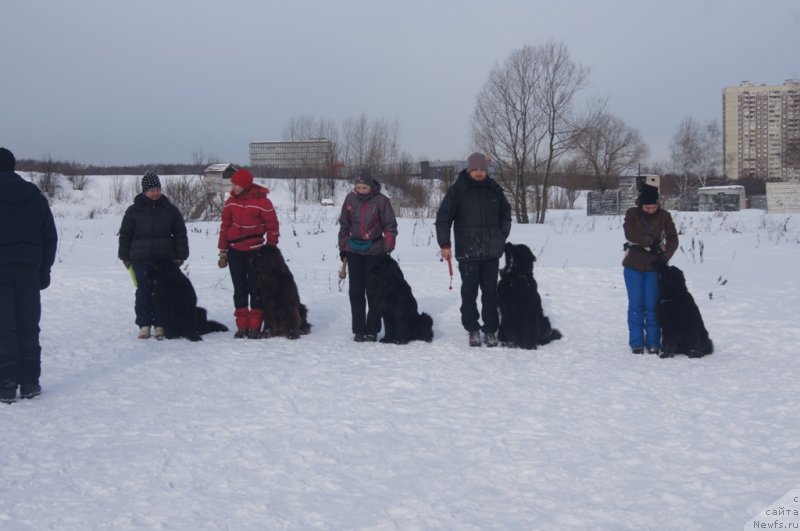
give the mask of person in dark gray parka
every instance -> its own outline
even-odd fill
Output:
[[[496,293],[500,258],[504,251],[505,243],[511,229],[511,209],[501,186],[488,176],[488,160],[482,153],[474,153],[469,157],[467,168],[460,173],[456,181],[446,194],[437,213],[436,224],[437,241],[441,249],[442,257],[448,260],[454,255],[457,260],[462,283],[461,290],[461,322],[468,334],[470,346],[481,346],[479,315],[476,299],[480,288],[482,306],[480,316],[483,320],[484,341],[487,347],[497,346],[496,332],[499,326],[499,319]],[[454,254],[451,243],[451,226],[455,241]]]

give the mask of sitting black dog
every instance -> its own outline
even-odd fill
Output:
[[[538,345],[544,345],[554,340],[560,339],[562,335],[559,330],[552,328],[549,318],[544,315],[541,298],[538,292],[537,283],[533,276],[533,266],[536,259],[530,248],[523,244],[517,245],[507,243],[504,250],[505,266],[500,272],[500,278],[497,289],[499,307],[501,320],[498,332],[498,339],[503,346],[530,349],[536,349]]]
[[[225,325],[208,319],[206,309],[197,306],[197,298],[196,293],[190,281],[181,270],[179,266],[170,259],[159,259],[147,277],[151,289],[157,323],[161,323],[164,329],[166,339],[184,337],[192,341],[202,341],[201,335],[212,332],[229,331]]]
[[[376,278],[376,289],[374,299],[374,303],[383,320],[385,328],[385,336],[379,341],[386,343],[406,344],[410,341],[419,340],[430,342],[433,338],[433,319],[426,313],[419,313],[417,302],[412,293],[412,289],[406,280],[397,262],[388,253],[380,256],[372,271]]]
[[[258,253],[252,260],[252,264],[257,274],[257,282],[261,293],[264,306],[264,315],[262,337],[284,336],[290,339],[297,339],[301,335],[310,333],[311,326],[307,320],[307,307],[301,303],[297,286],[293,276],[287,265],[281,252],[275,245],[265,245],[259,249]]]
[[[700,312],[692,296],[688,291],[684,274],[678,267],[669,265],[662,260],[657,260],[655,264],[659,288],[659,297],[657,309],[657,315],[662,331],[662,340],[661,357],[672,357],[676,354],[685,354],[691,358],[697,358],[713,353],[713,344],[706,329]]]

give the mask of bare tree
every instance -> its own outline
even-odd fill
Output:
[[[716,120],[712,120],[704,124],[699,123],[688,115],[680,123],[670,143],[670,158],[676,175],[675,184],[679,198],[684,198],[686,194],[700,186],[704,186],[709,178],[719,175],[722,158],[722,136],[720,126]]]
[[[508,190],[517,223],[530,223],[528,195],[531,185],[534,198],[535,223],[543,223],[545,218],[549,180],[553,165],[570,147],[577,130],[576,122],[571,115],[575,95],[586,85],[588,70],[570,60],[568,49],[564,44],[550,41],[539,47],[527,46],[513,52],[503,64],[495,67],[478,96],[471,121],[472,138],[475,145],[499,164],[501,171],[498,178]]]
[[[85,189],[89,183],[89,179],[87,175],[87,166],[84,164],[74,162],[66,166],[64,174],[74,190],[81,191]]]
[[[42,193],[47,197],[50,204],[54,198],[59,187],[57,172],[57,162],[53,161],[52,157],[48,156],[44,161],[41,170],[38,176],[33,179],[35,183]]]
[[[537,103],[546,119],[547,143],[546,148],[545,167],[542,173],[539,185],[534,188],[535,193],[540,190],[541,196],[536,196],[537,208],[536,223],[544,223],[548,202],[549,179],[553,163],[562,155],[571,148],[574,138],[581,130],[575,125],[578,121],[571,116],[575,98],[578,92],[584,88],[588,82],[589,68],[572,62],[566,44],[549,41],[541,49],[542,64],[541,75],[537,80]]]
[[[575,138],[575,148],[579,155],[579,159],[583,166],[595,176],[597,188],[601,191],[605,191],[620,175],[637,170],[638,165],[647,158],[649,151],[640,134],[636,129],[628,126],[620,119],[604,111],[595,117],[592,112],[588,113],[589,122],[584,124],[579,133]]]
[[[381,174],[387,166],[394,164],[399,159],[400,145],[399,146],[400,132],[399,122],[395,121],[390,123],[382,119],[369,120],[363,112],[358,118],[349,118],[345,119],[342,126],[343,146],[343,157],[346,167],[355,169],[370,168],[375,174]]]

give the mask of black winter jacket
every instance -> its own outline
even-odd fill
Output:
[[[184,220],[179,210],[163,195],[155,202],[142,194],[138,194],[133,203],[126,211],[119,232],[119,240],[118,257],[123,261],[152,262],[160,258],[178,259],[185,260],[189,255],[187,231]]]
[[[454,255],[458,261],[469,261],[499,258],[503,254],[505,243],[511,228],[511,209],[501,186],[495,181],[487,176],[483,181],[477,181],[471,178],[466,170],[462,170],[453,186],[448,190],[438,210],[435,223],[438,243],[441,249],[451,245],[450,232],[452,225],[455,243]]]
[[[13,171],[2,171],[0,175],[0,265],[30,265],[38,267],[41,275],[48,275],[55,260],[57,245],[57,234],[53,216],[46,198],[34,184],[27,181]]]

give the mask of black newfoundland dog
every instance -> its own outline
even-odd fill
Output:
[[[385,329],[385,336],[379,341],[386,343],[406,344],[414,340],[433,341],[433,319],[426,313],[419,313],[416,299],[397,262],[388,254],[383,254],[371,270],[376,278],[376,289],[374,299],[376,309],[382,317]]]
[[[198,341],[202,339],[201,335],[212,332],[221,332],[228,331],[227,327],[219,322],[208,320],[206,309],[197,306],[197,298],[196,293],[190,281],[172,259],[159,259],[148,276],[148,281],[150,285],[157,321],[163,324],[166,339],[174,339],[182,336],[192,341]]]
[[[657,315],[662,331],[662,342],[661,357],[672,357],[676,354],[685,354],[691,358],[698,358],[713,353],[713,344],[706,329],[700,312],[692,296],[687,289],[684,273],[677,267],[669,265],[660,260],[656,267],[659,289],[659,297],[657,309]]]
[[[307,320],[307,307],[300,302],[298,289],[293,276],[287,265],[281,252],[276,246],[270,245],[262,246],[252,261],[253,267],[257,274],[257,281],[264,305],[264,317],[262,337],[284,336],[290,339],[295,339],[310,332],[311,326]]]
[[[501,319],[497,338],[503,346],[533,349],[563,337],[559,330],[552,328],[550,321],[543,313],[542,303],[533,274],[533,266],[536,259],[530,248],[523,244],[517,245],[507,243],[504,250],[505,266],[500,272],[500,278],[497,289],[499,307]]]

